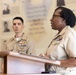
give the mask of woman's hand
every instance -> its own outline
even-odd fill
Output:
[[[45,59],[49,59],[49,57],[45,55],[41,54],[38,56],[45,58]]]

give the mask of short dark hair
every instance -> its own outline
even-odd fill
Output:
[[[65,21],[66,19],[66,24],[70,26],[70,27],[74,27],[75,25],[76,19],[75,15],[72,10],[69,9],[65,7],[61,7],[61,6],[57,8],[56,7],[55,11],[59,9],[61,9],[60,15]]]
[[[16,17],[12,19],[14,20],[13,21],[16,19],[19,19],[23,24],[24,22],[24,20],[20,17]]]

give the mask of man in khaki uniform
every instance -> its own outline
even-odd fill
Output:
[[[35,51],[34,48],[35,50],[35,45],[33,40],[29,39],[25,34],[24,32],[23,34],[24,23],[23,19],[20,17],[15,17],[13,20],[13,26],[12,26],[15,33],[15,36],[10,39],[5,41],[0,41],[2,42],[0,46],[2,47],[0,47],[2,51],[11,51],[25,54],[31,55],[35,55]],[[3,60],[0,59],[0,65],[1,65],[0,69],[0,73],[3,73]]]
[[[13,26],[12,26],[15,33],[15,36],[10,39],[6,41],[5,40],[5,45],[3,50],[7,50],[17,52],[31,55],[35,55],[35,51],[34,50],[35,46],[33,40],[30,40],[25,34],[24,32],[23,34],[24,23],[23,19],[20,17],[15,17],[13,20]]]

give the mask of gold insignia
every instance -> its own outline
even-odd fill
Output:
[[[51,43],[53,45],[58,45],[62,39],[64,37],[61,36],[59,36],[55,38]]]
[[[20,44],[26,44],[27,43],[26,39],[21,39],[21,40],[17,42]]]

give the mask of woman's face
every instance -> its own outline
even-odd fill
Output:
[[[62,10],[61,9],[57,9],[54,13],[52,19],[49,21],[51,21],[51,25],[52,29],[60,31],[66,26],[65,21],[61,16],[60,13]]]

